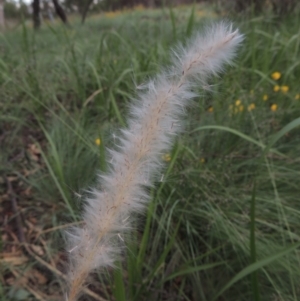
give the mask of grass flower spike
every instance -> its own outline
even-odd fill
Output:
[[[180,46],[174,52],[173,61],[174,67],[160,74],[143,87],[137,98],[130,107],[128,124],[127,128],[122,130],[118,140],[118,146],[113,150],[109,150],[110,158],[110,164],[108,173],[100,175],[101,190],[94,190],[91,197],[86,200],[83,215],[83,226],[71,229],[68,233],[70,264],[68,277],[69,281],[69,289],[67,300],[72,301],[77,300],[87,277],[90,272],[101,267],[113,266],[115,260],[122,250],[123,242],[122,235],[130,229],[132,214],[143,211],[149,199],[149,195],[145,187],[150,187],[158,177],[163,165],[163,155],[169,153],[175,136],[183,129],[181,119],[185,112],[185,108],[191,104],[191,99],[197,95],[190,91],[199,83],[204,87],[209,76],[218,74],[222,69],[225,63],[231,62],[239,45],[243,39],[242,35],[230,25],[224,23],[220,23],[207,29],[204,34],[199,34],[193,37],[187,47]]]

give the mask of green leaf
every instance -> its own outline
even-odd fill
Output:
[[[206,264],[199,266],[193,267],[189,267],[181,270],[181,271],[176,272],[170,275],[166,278],[165,277],[164,282],[168,281],[179,276],[182,276],[190,274],[201,271],[210,269],[223,264],[226,262],[219,262],[217,263]]]
[[[250,248],[251,262],[254,264],[256,261],[256,238],[255,234],[256,214],[256,180],[255,178],[253,186],[251,202],[250,217]],[[259,285],[258,278],[258,274],[255,270],[252,274],[252,284],[254,299],[255,301],[259,301],[260,299]]]
[[[174,40],[178,39],[177,38],[176,24],[176,20],[175,15],[171,7],[170,8],[169,10],[172,27],[173,35]]]
[[[190,132],[192,133],[203,130],[214,130],[212,129],[218,130],[225,131],[233,134],[238,136],[243,139],[256,145],[265,150],[267,147],[266,145],[243,133],[239,131],[228,127],[216,125],[211,125],[207,126],[203,126],[199,127],[192,131]],[[282,156],[284,155],[276,150],[269,148],[270,151],[278,155]]]

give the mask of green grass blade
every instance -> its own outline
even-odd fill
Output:
[[[179,228],[180,224],[180,221],[178,221],[178,222],[174,231],[174,232],[170,238],[170,239],[167,245],[165,246],[163,251],[160,257],[156,263],[148,279],[152,279],[159,269],[161,265],[165,260],[171,249],[174,244]]]
[[[216,125],[210,125],[208,126],[203,126],[199,127],[192,131],[190,132],[193,133],[198,131],[207,130],[212,130],[212,129],[224,131],[231,133],[238,136],[243,139],[256,145],[263,149],[266,149],[267,146],[266,145],[243,133],[239,131],[228,127]],[[283,156],[283,154],[282,154],[276,150],[270,148],[269,150],[274,153],[278,155]]]
[[[145,288],[146,285],[153,279],[157,272],[158,271],[165,260],[171,249],[174,244],[179,228],[180,224],[180,222],[179,220],[174,231],[170,238],[169,242],[165,246],[163,251],[161,255],[158,259],[155,265],[152,270],[147,277],[143,282],[142,284],[137,290],[134,300],[136,300],[136,299]]]
[[[171,280],[179,276],[182,276],[206,270],[213,268],[217,266],[223,265],[226,262],[216,262],[218,263],[204,264],[199,266],[191,267],[186,268],[171,274],[166,279],[165,277],[164,282]]]
[[[293,245],[286,248],[285,249],[270,256],[254,263],[248,266],[241,271],[228,282],[215,296],[212,300],[212,301],[217,300],[219,296],[220,296],[234,284],[253,272],[262,268],[279,259],[284,256],[289,254],[291,252],[299,247],[300,247],[300,243],[298,243]]]
[[[113,294],[114,296],[116,301],[126,301],[125,287],[123,279],[122,265],[119,261],[116,265],[117,267],[114,271],[114,279]]]
[[[137,264],[137,270],[141,275],[142,267],[146,251],[148,240],[149,242],[149,237],[150,229],[153,213],[153,211],[155,207],[154,205],[154,201],[151,201],[148,207],[147,214],[146,222],[145,226],[143,230],[143,234],[142,239],[140,243],[139,252],[136,260]],[[150,194],[153,195],[153,192]]]
[[[255,215],[256,211],[256,181],[254,181],[252,193],[251,203],[250,214],[250,250],[251,260],[252,264],[256,263],[256,244],[255,229],[256,219]],[[255,301],[260,301],[259,285],[258,278],[258,272],[257,270],[252,272],[252,280],[253,296]]]
[[[113,88],[114,88],[118,87],[120,83],[123,83],[121,82],[125,80],[124,79],[127,74],[131,74],[132,73],[132,69],[130,68],[128,68],[123,71],[122,72],[119,77],[115,80],[113,84]]]
[[[173,151],[171,155],[171,160],[167,168],[166,172],[163,176],[164,179],[166,179],[168,175],[169,175],[173,168],[175,164],[176,160],[179,155],[180,149],[180,145],[181,144],[177,143],[176,144]],[[161,180],[161,183],[157,190],[155,198],[155,202],[156,201],[162,190],[166,182],[167,181]]]
[[[195,4],[194,4],[191,11],[188,21],[188,22],[186,30],[186,36],[189,37],[191,36],[194,26],[195,22]]]
[[[112,107],[116,117],[121,125],[124,126],[125,126],[125,123],[123,118],[118,107],[116,100],[112,91],[110,90],[109,94],[110,96],[111,104],[112,102]]]
[[[102,132],[100,132],[99,135],[100,143],[99,147],[100,153],[100,169],[102,172],[106,172],[107,170],[106,151],[105,144],[105,143]]]
[[[169,9],[169,13],[172,26],[173,38],[175,41],[177,38],[176,22],[176,18],[173,10],[171,6]]]
[[[38,146],[40,151],[43,159],[51,176],[65,203],[69,211],[72,216],[74,221],[78,220],[77,219],[77,218],[72,207],[66,194],[65,191],[61,185],[59,180],[56,175],[47,157],[40,146],[39,144]]]
[[[274,135],[269,143],[266,148],[264,152],[264,154],[266,154],[270,151],[272,146],[281,138],[286,134],[297,127],[300,126],[300,117],[299,117],[295,119],[282,128],[281,130]]]

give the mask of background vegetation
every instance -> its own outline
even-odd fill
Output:
[[[299,173],[300,167],[300,117],[300,62],[300,22],[299,13],[276,15],[270,7],[256,13],[253,6],[240,17],[231,17],[247,38],[233,67],[227,68],[222,78],[214,78],[190,111],[186,123],[186,133],[177,140],[172,152],[164,155],[166,170],[152,192],[152,200],[144,217],[138,217],[135,231],[126,240],[127,248],[117,270],[100,272],[92,276],[92,285],[86,289],[83,300],[252,300],[300,300],[300,232]],[[184,43],[194,30],[201,30],[205,23],[229,17],[223,7],[200,5],[145,10],[143,6],[104,12],[90,17],[82,28],[79,18],[70,16],[70,26],[65,27],[58,22],[45,22],[38,32],[34,32],[29,22],[23,22],[16,28],[0,35],[0,148],[1,259],[0,300],[62,300],[65,289],[64,278],[65,255],[63,230],[74,223],[80,223],[79,215],[82,201],[88,190],[96,181],[96,171],[104,168],[105,156],[104,148],[114,145],[114,135],[120,126],[126,125],[126,108],[137,87],[169,63],[168,49],[180,41]]]

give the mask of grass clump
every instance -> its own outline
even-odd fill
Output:
[[[168,168],[159,179],[156,190],[151,191],[151,203],[144,218],[137,222],[139,229],[131,234],[126,251],[126,261],[112,274],[109,269],[105,275],[93,275],[86,296],[92,300],[93,292],[107,300],[149,300],[250,300],[299,300],[299,293],[299,209],[299,118],[300,109],[298,81],[300,74],[298,61],[300,40],[299,33],[299,17],[283,18],[280,24],[271,16],[235,21],[247,38],[235,66],[229,69],[221,84],[214,78],[209,84],[214,87],[199,98],[199,105],[189,110],[190,118],[185,125],[186,133],[176,141],[174,148],[162,156]],[[201,27],[204,21],[196,12],[202,9],[186,8],[189,13],[183,14],[178,10],[168,11],[141,11],[109,18],[91,18],[82,29],[75,22],[72,31],[58,26],[43,28],[37,35],[25,27],[1,36],[1,114],[0,118],[1,160],[1,171],[12,184],[13,194],[23,215],[27,252],[23,252],[16,236],[17,230],[5,179],[1,183],[2,225],[3,223],[1,298],[7,300],[15,300],[16,296],[61,298],[64,287],[62,268],[65,253],[57,241],[64,243],[59,231],[64,229],[65,220],[78,225],[84,188],[90,188],[95,181],[96,170],[103,168],[103,148],[113,146],[117,128],[124,123],[130,96],[136,85],[140,85],[157,72],[160,66],[168,63],[167,49],[184,40],[189,30]],[[16,259],[25,254],[26,259],[18,265]],[[280,79],[272,76],[275,72],[280,72]],[[97,138],[102,139],[99,146],[94,142]]]

